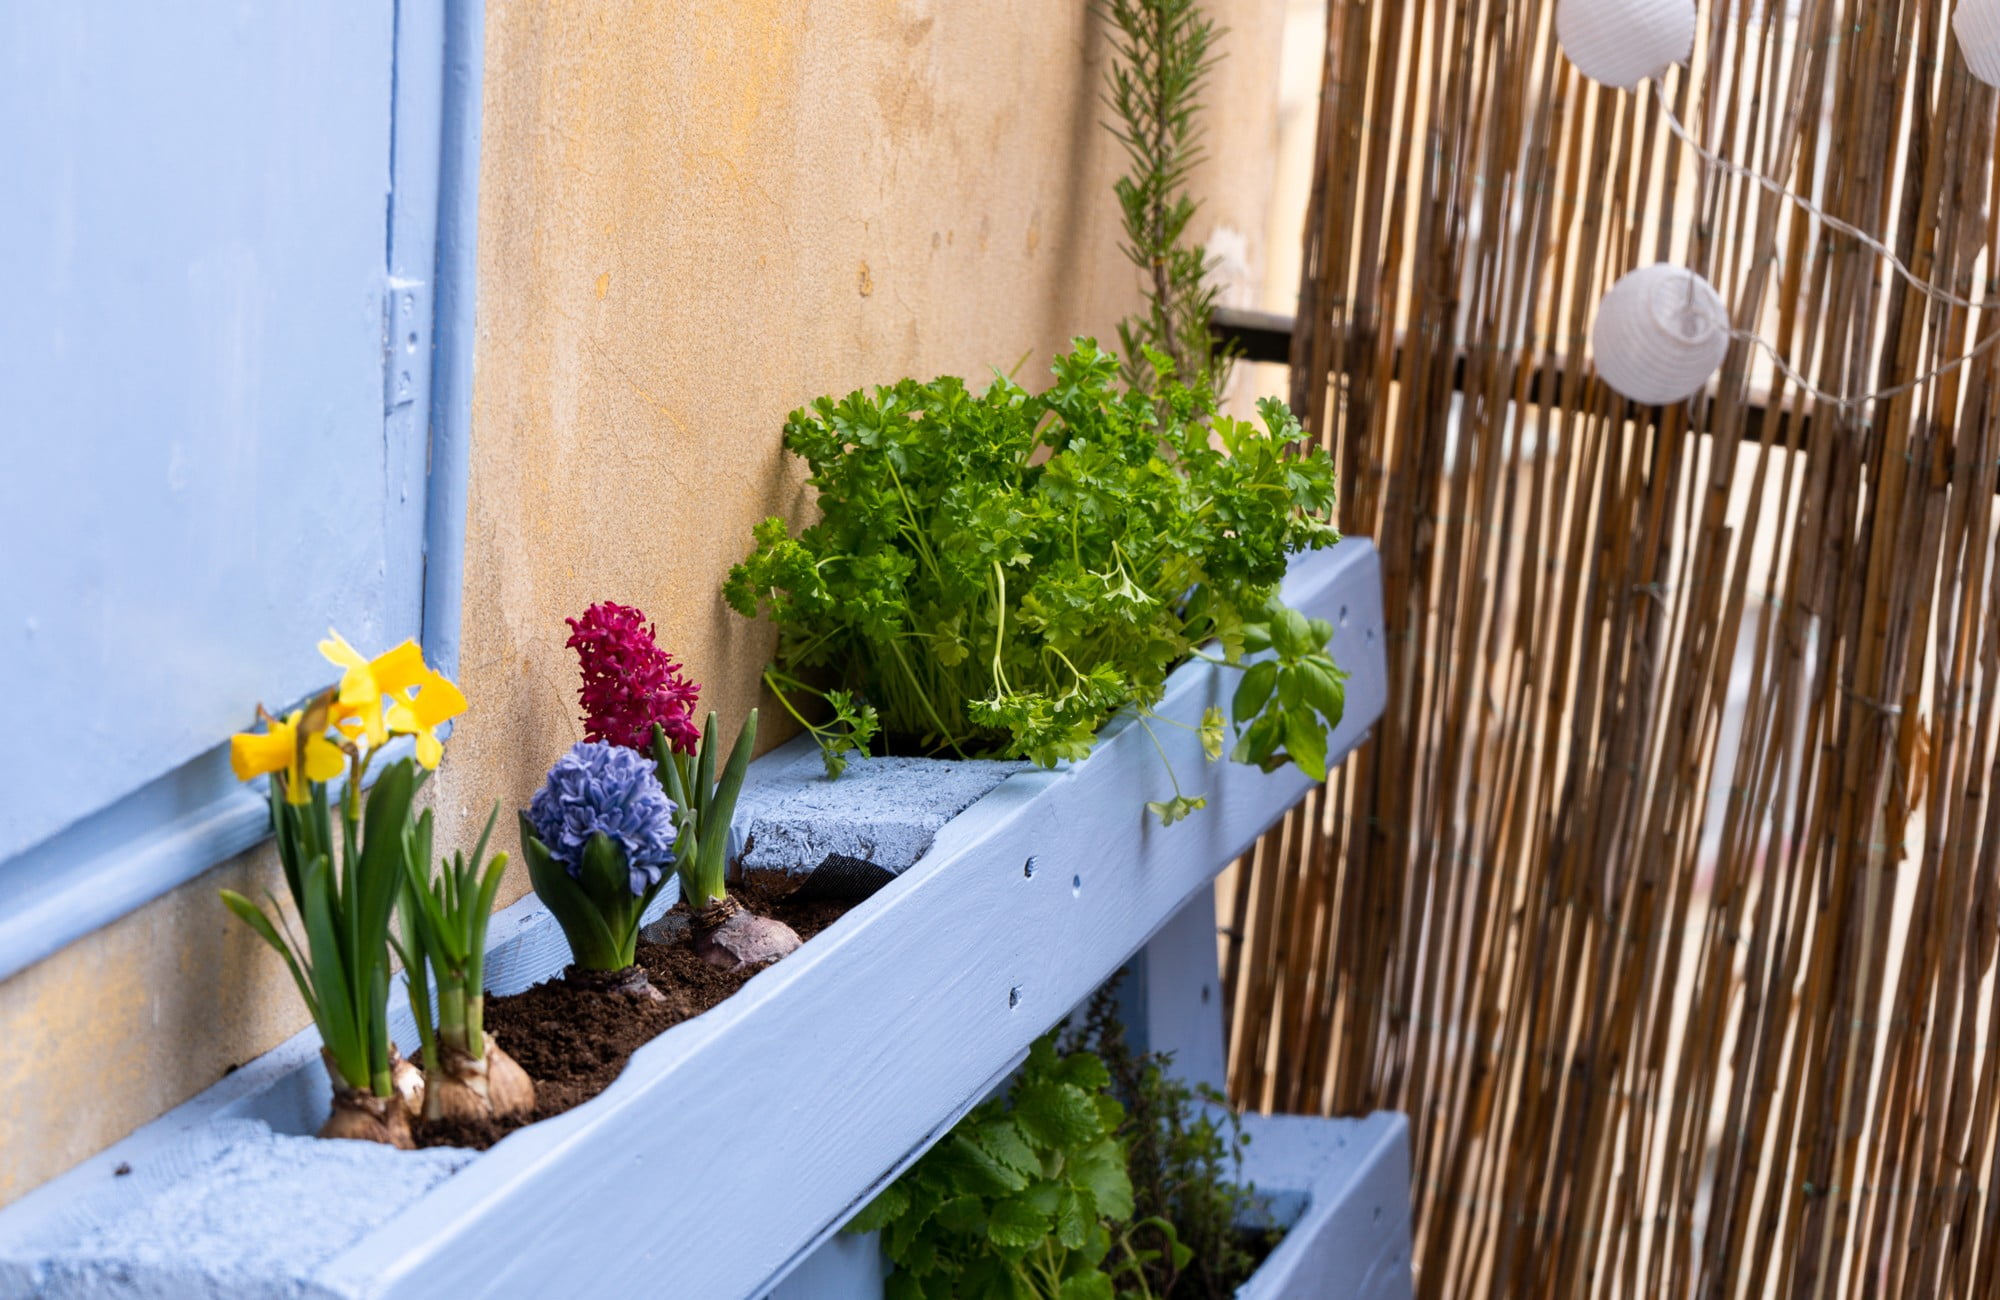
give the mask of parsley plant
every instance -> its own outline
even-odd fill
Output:
[[[1344,676],[1325,652],[1332,628],[1284,606],[1276,595],[1291,552],[1334,543],[1335,470],[1281,401],[1265,400],[1259,424],[1219,416],[1205,387],[1180,385],[1167,357],[1148,353],[1157,380],[1149,393],[1120,385],[1118,359],[1084,338],[1053,362],[1054,386],[1034,394],[1001,375],[980,395],[955,378],[904,382],[793,412],[784,444],[810,464],[822,518],[794,537],[781,517],[758,525],[754,552],[731,570],[724,593],[742,615],[770,614],[781,634],[767,684],[819,741],[830,775],[882,738],[903,752],[1024,758],[1046,767],[1089,754],[1098,728],[1118,709],[1135,705],[1149,729],[1169,671],[1213,639],[1221,662],[1246,670],[1234,697],[1235,759],[1272,768],[1288,759],[1323,780],[1327,730],[1341,718]],[[1203,805],[1175,782],[1176,798],[1150,806],[1168,823]],[[1211,759],[1225,748],[1225,718],[1211,709],[1200,730]],[[797,703],[803,693],[822,693],[835,717],[814,724]],[[1245,653],[1272,653],[1252,666]]]

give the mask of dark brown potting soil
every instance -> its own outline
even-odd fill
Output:
[[[486,1149],[517,1127],[565,1112],[596,1096],[612,1083],[636,1049],[670,1027],[718,1005],[745,984],[757,971],[725,972],[699,959],[685,940],[665,945],[640,942],[636,957],[666,1001],[658,1003],[576,989],[558,977],[512,995],[487,998],[484,1027],[527,1072],[536,1086],[535,1114],[524,1120],[418,1121],[413,1130],[418,1147],[450,1146]],[[731,891],[750,911],[783,921],[807,941],[857,904],[846,900],[791,901],[784,894],[797,883],[786,878],[762,879],[754,876]],[[672,912],[685,916],[685,906],[677,904]]]

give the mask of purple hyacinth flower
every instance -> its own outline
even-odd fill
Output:
[[[630,890],[636,898],[660,882],[665,872],[674,865],[675,807],[660,784],[653,764],[632,749],[604,742],[580,742],[553,765],[542,788],[533,796],[526,816],[552,857],[563,863],[570,877],[579,879],[584,850],[594,834],[602,833],[620,847],[630,872]]]

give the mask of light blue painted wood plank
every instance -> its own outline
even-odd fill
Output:
[[[835,1236],[817,1250],[792,1274],[768,1294],[768,1300],[881,1300],[887,1269],[881,1250],[878,1234],[871,1233],[864,1236]]]
[[[416,631],[421,632],[430,425],[436,316],[435,301],[446,78],[446,5],[439,0],[397,4],[395,12],[394,80],[383,333],[384,478],[381,507],[384,552],[399,569],[391,577],[403,600],[414,596]]]
[[[1185,1081],[1226,1092],[1226,1052],[1218,960],[1214,889],[1199,891],[1127,965],[1125,980],[1119,989],[1120,1015],[1133,1050],[1168,1053],[1172,1056],[1172,1073]]]
[[[435,230],[433,351],[429,439],[429,492],[426,511],[423,641],[428,659],[442,671],[457,675],[460,649],[462,580],[469,483],[472,383],[475,349],[477,222],[484,46],[484,0],[444,0],[437,192],[438,217]]]
[[[1408,1122],[1403,1115],[1385,1112],[1358,1119],[1331,1119],[1291,1116],[1246,1116],[1243,1124],[1252,1138],[1244,1172],[1262,1194],[1272,1192],[1304,1198],[1304,1208],[1274,1252],[1237,1294],[1241,1300],[1408,1300],[1413,1291]]]

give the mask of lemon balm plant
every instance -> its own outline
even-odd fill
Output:
[[[789,417],[784,445],[809,463],[821,518],[794,537],[778,517],[757,526],[755,550],[731,571],[724,594],[742,615],[769,614],[780,634],[766,683],[819,741],[830,774],[884,739],[907,752],[1024,758],[1045,766],[1089,754],[1098,728],[1118,709],[1135,705],[1146,726],[1170,671],[1213,639],[1220,663],[1249,670],[1234,696],[1235,758],[1269,768],[1288,760],[1323,780],[1327,731],[1341,718],[1344,677],[1325,651],[1333,629],[1285,607],[1277,593],[1291,553],[1336,542],[1334,468],[1280,401],[1264,401],[1256,424],[1219,415],[1205,384],[1183,385],[1163,354],[1146,353],[1154,380],[1144,391],[1120,385],[1118,359],[1082,338],[1053,364],[1055,384],[1037,395],[1000,376],[980,395],[952,377],[823,399]],[[1201,727],[1205,752],[1220,757],[1229,722],[1211,709]],[[1203,805],[1175,784],[1175,798],[1150,805],[1168,823]],[[819,693],[833,720],[814,724],[796,701]],[[1271,666],[1249,667],[1245,654],[1268,650]]]
[[[333,1110],[320,1136],[371,1140],[408,1148],[410,1112],[421,1097],[421,1079],[399,1057],[388,1035],[389,929],[416,826],[410,813],[422,769],[434,769],[443,751],[437,729],[464,710],[467,701],[453,682],[423,663],[420,649],[410,640],[373,659],[365,658],[335,632],[319,648],[343,673],[339,682],[280,719],[259,709],[263,730],[232,737],[230,762],[240,780],[269,777],[270,813],[281,863],[302,935],[294,933],[275,897],[268,912],[236,891],[221,891],[224,904],[281,955],[321,1034],[325,1064],[334,1087]],[[369,770],[397,735],[415,738],[415,757],[388,762],[370,788]],[[336,796],[328,786],[344,776],[345,784]]]
[[[987,1100],[973,1110],[846,1226],[850,1233],[881,1231],[884,1252],[896,1267],[883,1288],[889,1300],[1158,1300],[1145,1268],[1164,1252],[1176,1270],[1189,1262],[1172,1224],[1158,1217],[1132,1223],[1136,1206],[1121,1129],[1126,1111],[1111,1091],[1112,1078],[1101,1059],[1085,1051],[1060,1052],[1053,1032],[1036,1041],[1004,1096]]]

